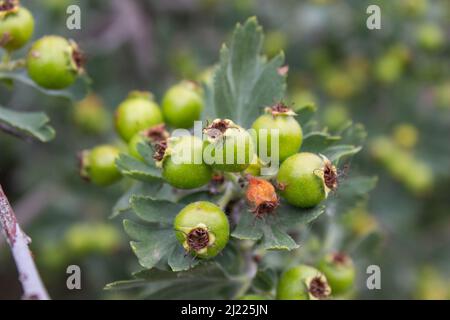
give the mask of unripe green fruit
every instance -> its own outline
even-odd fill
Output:
[[[174,227],[178,241],[182,244],[186,251],[197,257],[204,259],[212,258],[222,251],[228,242],[230,232],[228,219],[224,212],[217,206],[211,202],[199,201],[188,205],[179,212],[174,221]]]
[[[273,110],[277,107],[267,110],[268,114],[263,115],[256,119],[252,126],[253,129],[256,130],[258,156],[272,156],[272,142],[274,133],[270,130],[278,130],[279,147],[278,149],[280,163],[290,156],[298,152],[301,146],[303,138],[302,128],[292,115],[290,109],[285,109],[290,111],[277,112]],[[266,147],[266,154],[262,155],[259,153],[261,152],[260,145],[262,140]]]
[[[24,46],[30,39],[33,33],[34,29],[34,19],[30,11],[25,8],[21,7],[17,7],[9,11],[0,11],[0,46],[9,51],[17,50]]]
[[[304,265],[299,265],[284,272],[279,281],[277,289],[277,299],[282,300],[310,300],[325,299],[331,294],[331,290],[326,278],[320,271],[310,266]]]
[[[439,26],[435,24],[425,24],[421,26],[417,32],[418,41],[420,46],[426,50],[433,51],[440,49],[444,45],[445,41],[445,36]]]
[[[327,159],[311,153],[303,152],[294,155],[285,160],[280,167],[277,178],[278,183],[281,187],[281,196],[286,199],[289,204],[303,208],[307,208],[316,206],[327,197],[328,192],[336,187],[336,170]],[[330,182],[326,185],[325,180]],[[325,178],[323,176],[327,174]]]
[[[95,147],[91,150],[86,150],[81,153],[80,174],[83,178],[99,186],[106,186],[112,184],[120,179],[121,175],[116,166],[115,162],[120,152],[118,148],[108,145],[103,145]]]
[[[27,57],[27,67],[28,73],[32,80],[42,87],[49,89],[63,89],[73,84],[77,77],[83,71],[83,57],[75,42],[66,39],[58,36],[45,36],[34,43],[31,48]]]
[[[212,168],[204,163],[202,159],[203,151],[203,141],[197,137],[191,136],[181,136],[183,137],[170,138],[167,149],[162,162],[163,169],[162,174],[165,180],[171,185],[177,188],[184,189],[191,189],[200,187],[208,183],[212,177]]]
[[[148,142],[148,141],[142,131],[137,133],[132,137],[128,143],[128,151],[131,156],[141,161],[144,161],[144,159],[139,152],[137,148],[137,147],[140,143],[144,143]]]
[[[217,119],[207,128],[204,130],[208,138],[208,143],[206,147],[208,151],[204,154],[210,159],[204,161],[207,163],[212,165],[214,169],[219,171],[234,172],[240,172],[246,169],[252,162],[255,152],[251,135],[243,128],[235,124],[230,120],[224,119],[226,120]]]
[[[95,223],[80,223],[71,227],[65,235],[65,243],[66,249],[73,255],[80,256],[92,253],[108,254],[120,246],[120,233],[111,225]]]
[[[340,104],[332,104],[325,109],[323,113],[323,117],[325,125],[332,131],[336,131],[343,128],[343,126],[349,122],[349,113],[346,107]]]
[[[154,101],[152,95],[147,92],[132,91],[129,95],[126,100],[121,103],[116,110],[115,121],[116,130],[121,137],[127,142],[137,133],[142,130],[163,122],[162,115],[158,105]]]
[[[326,256],[320,260],[317,267],[326,277],[334,295],[338,295],[346,293],[353,287],[355,279],[355,268],[352,259],[348,256],[344,254],[340,253],[333,253]]]
[[[166,122],[171,126],[177,128],[191,128],[196,120],[199,120],[203,107],[203,99],[198,86],[192,82],[184,81],[174,86],[167,91],[162,101],[162,111]]]
[[[97,95],[91,94],[78,103],[74,106],[73,115],[75,124],[83,131],[90,134],[99,134],[103,133],[109,129],[110,125],[110,115],[104,106],[102,101]]]

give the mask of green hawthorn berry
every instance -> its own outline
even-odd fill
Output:
[[[228,219],[224,212],[217,206],[210,202],[200,201],[189,204],[179,212],[174,221],[174,228],[178,241],[182,244],[186,251],[195,256],[204,259],[214,258],[226,245],[229,239],[229,224]]]
[[[115,124],[118,134],[127,142],[137,133],[152,126],[163,123],[163,118],[159,107],[153,99],[153,95],[148,92],[133,91],[129,95],[117,108],[115,116]]]
[[[162,167],[162,174],[164,179],[171,185],[177,188],[184,189],[191,189],[200,187],[207,184],[212,179],[212,168],[204,163],[202,158],[203,152],[203,141],[195,136],[183,136],[179,137],[173,137],[168,140],[155,144],[156,153],[154,157]]]
[[[402,61],[396,56],[392,54],[386,54],[377,60],[374,67],[374,74],[377,80],[379,80],[381,83],[390,84],[398,80],[401,76],[403,72],[404,66]]]
[[[266,110],[267,114],[261,116],[253,123],[252,127],[256,132],[258,154],[261,158],[261,145],[262,143],[266,151],[263,156],[272,156],[272,142],[274,134],[278,134],[278,145],[279,161],[281,162],[290,156],[298,152],[301,146],[303,138],[302,130],[300,125],[293,116],[295,113],[289,108],[282,103],[279,103],[274,106]],[[276,129],[277,133],[271,131]]]
[[[24,46],[32,36],[34,28],[34,19],[31,13],[25,8],[21,7],[13,1],[5,2],[0,1],[0,46],[9,51],[17,50]]]
[[[320,260],[317,267],[326,277],[334,295],[340,295],[346,293],[353,287],[355,279],[355,268],[352,259],[347,255],[343,253],[333,253],[327,255]]]
[[[349,123],[349,112],[345,106],[338,103],[334,104],[330,104],[323,112],[323,117],[325,125],[332,131],[337,131],[343,128],[347,124]]]
[[[99,97],[94,94],[90,94],[85,98],[77,103],[74,108],[73,113],[73,118],[76,125],[84,132],[91,134],[99,134],[103,133],[109,129],[110,125],[110,115],[106,109],[100,97]]]
[[[220,171],[233,172],[240,172],[246,169],[252,162],[254,155],[254,149],[251,135],[246,130],[227,119],[216,119],[208,127],[203,130],[208,140],[205,152],[205,162],[213,166],[213,168]]]
[[[425,24],[420,26],[417,32],[418,42],[420,46],[426,50],[433,51],[440,49],[444,45],[445,41],[445,36],[443,32],[438,25],[434,24]]]
[[[194,121],[199,120],[203,107],[203,98],[201,92],[201,88],[193,82],[184,81],[170,88],[165,94],[162,101],[162,110],[165,121],[171,126],[177,128],[190,128],[194,125]]]
[[[34,43],[29,52],[26,60],[28,73],[32,80],[42,87],[49,89],[63,89],[73,84],[79,74],[83,72],[84,57],[76,43],[59,36],[45,36]]]
[[[299,265],[284,272],[279,281],[277,289],[277,299],[282,300],[314,300],[327,298],[331,293],[331,289],[324,274],[323,274],[318,270],[310,266],[304,265]]]
[[[100,253],[107,254],[112,252],[120,246],[120,234],[117,229],[110,225],[98,223],[79,223],[72,226],[65,235],[64,239],[65,249],[69,251],[72,255],[81,256],[92,253]]]
[[[322,156],[319,156],[312,153],[303,152],[294,155],[285,160],[280,167],[277,178],[277,181],[281,189],[281,195],[292,205],[303,208],[313,207],[317,205],[327,197],[329,191],[337,189],[337,174],[336,169],[329,160]]]
[[[108,145],[101,145],[89,150],[82,151],[80,155],[80,173],[81,177],[97,185],[104,186],[112,184],[120,179],[121,175],[115,164],[116,159],[119,155],[120,152],[118,148]]]

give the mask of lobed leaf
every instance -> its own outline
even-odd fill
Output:
[[[221,48],[220,63],[214,74],[213,87],[206,87],[206,107],[205,114],[212,118],[228,118],[245,127],[250,127],[252,123],[262,112],[264,107],[271,105],[283,98],[285,89],[285,76],[278,73],[284,62],[284,55],[281,53],[268,62],[260,56],[263,42],[263,30],[254,17],[247,20],[245,24],[236,26],[229,48],[225,45]]]
[[[128,155],[124,154],[120,154],[120,155],[116,161],[116,165],[118,169],[124,176],[137,180],[147,182],[153,182],[162,181],[161,170],[157,168],[144,163]]]
[[[230,277],[217,263],[209,262],[201,265],[188,271],[175,272],[155,269],[148,270],[144,270],[134,274],[134,279],[123,281],[118,281],[107,285],[104,289],[125,289],[142,288],[143,290],[140,296],[146,299],[210,299],[212,296],[224,299],[230,299],[236,294],[243,285],[245,279]]]
[[[176,215],[184,206],[167,200],[160,200],[145,196],[133,196],[130,201],[132,208],[136,215],[145,221],[154,223],[158,223],[166,225],[171,225]]]
[[[264,249],[271,250],[291,250],[297,248],[298,244],[289,236],[288,231],[297,226],[309,224],[320,216],[324,211],[324,207],[317,207],[309,209],[301,209],[282,203],[275,213],[264,218],[256,218],[250,211],[242,212],[240,219],[235,229],[231,235],[237,239],[254,241],[261,240],[261,244]]]

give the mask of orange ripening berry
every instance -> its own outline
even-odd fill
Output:
[[[248,176],[247,178],[249,183],[247,189],[246,193],[246,197],[248,201],[252,207],[251,211],[255,214],[256,217],[260,218],[267,214],[271,213],[278,207],[279,203],[279,199],[277,195],[274,187],[269,181],[259,178]]]

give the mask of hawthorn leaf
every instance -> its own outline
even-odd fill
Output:
[[[223,45],[220,54],[220,63],[214,74],[213,87],[207,87],[205,113],[212,118],[228,118],[245,127],[250,127],[252,123],[262,112],[264,107],[269,106],[282,99],[284,95],[286,84],[286,76],[279,73],[279,69],[283,66],[285,54],[281,53],[268,62],[261,54],[263,41],[263,32],[255,17],[247,19],[244,25],[238,24],[235,29],[229,47]]]
[[[332,162],[336,164],[341,160],[341,158],[352,156],[359,152],[362,148],[363,147],[359,147],[351,145],[335,145],[337,146],[332,146],[320,152],[324,155]]]
[[[321,153],[325,149],[331,145],[337,142],[341,139],[339,136],[333,136],[326,132],[321,132],[316,131],[308,133],[304,136],[301,148],[302,151],[316,153]]]
[[[138,272],[133,275],[134,279],[116,282],[108,284],[105,288],[109,290],[116,289],[134,289],[138,288],[142,289],[140,297],[144,299],[210,299],[212,296],[223,299],[232,299],[239,290],[243,286],[245,279],[241,278],[230,277],[217,263],[211,262],[207,262],[188,271],[183,271],[175,272],[156,269],[145,270]]]
[[[183,207],[183,205],[166,200],[161,200],[146,196],[133,196],[130,201],[132,209],[138,217],[145,221],[153,223],[159,223],[165,225],[172,225],[174,219],[176,215]]]
[[[130,242],[133,251],[136,255],[141,265],[146,268],[152,268],[164,258],[177,242],[174,231],[170,228],[161,228],[158,226],[145,226],[128,220],[124,220],[124,227],[125,231],[131,238],[135,240]]]
[[[162,181],[161,170],[153,166],[144,163],[128,155],[121,153],[116,161],[116,165],[119,171],[125,176],[136,180],[148,182]]]
[[[138,196],[141,195],[153,196],[157,198],[160,193],[163,186],[162,182],[160,183],[145,183],[138,181],[136,181],[118,200],[114,206],[111,214],[109,218],[114,218],[122,213],[127,211],[131,209],[130,199],[134,195]]]
[[[0,106],[0,129],[10,134],[22,136],[22,135],[31,137],[42,142],[47,142],[51,140],[55,137],[55,131],[49,124],[49,119],[45,113],[41,112],[22,112],[10,110]]]
[[[88,94],[91,81],[89,77],[85,75],[78,77],[74,84],[67,88],[62,90],[53,90],[44,88],[35,83],[28,75],[26,71],[20,70],[14,71],[0,71],[0,80],[5,80],[17,82],[35,89],[45,95],[65,98],[73,101],[77,101],[81,100]]]
[[[239,220],[235,229],[231,235],[237,239],[246,240],[261,240],[261,244],[264,249],[271,250],[291,250],[297,248],[298,244],[289,236],[288,231],[297,226],[309,224],[320,216],[324,211],[324,207],[321,206],[309,209],[304,209],[298,208],[282,203],[276,212],[263,218],[257,218],[249,211],[242,212]]]

